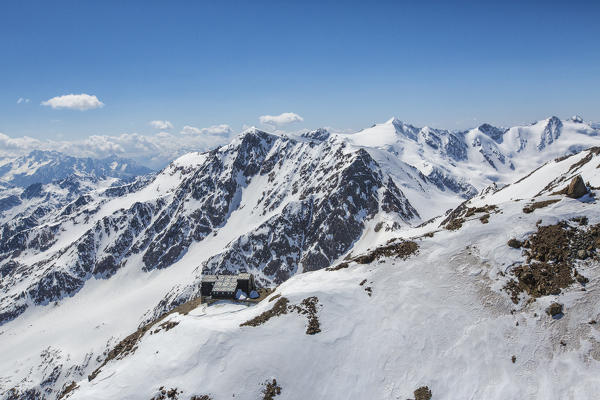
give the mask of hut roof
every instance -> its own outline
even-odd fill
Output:
[[[219,275],[213,287],[212,292],[235,292],[237,285],[238,275]]]

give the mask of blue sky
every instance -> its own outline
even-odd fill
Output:
[[[525,123],[554,114],[565,118],[578,112],[587,120],[600,120],[600,2],[333,2],[313,1],[283,2],[88,1],[56,2],[4,1],[0,7],[0,132],[11,137],[29,136],[40,139],[77,140],[91,135],[154,134],[158,131],[148,124],[153,120],[170,120],[176,134],[186,125],[201,128],[227,123],[236,132],[244,125],[260,125],[259,116],[293,112],[304,119],[285,128],[289,129],[329,126],[341,129],[359,129],[395,116],[419,126],[466,128],[484,121],[502,125]],[[85,111],[53,108],[39,104],[54,97],[73,93],[95,95],[105,106]]]

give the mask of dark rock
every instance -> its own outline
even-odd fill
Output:
[[[21,204],[21,201],[19,197],[15,195],[12,195],[7,197],[0,199],[0,212],[8,210],[11,208]]]
[[[523,245],[523,243],[517,239],[511,238],[507,243],[508,246],[513,248],[518,249],[522,247]]]
[[[578,175],[572,179],[567,188],[566,195],[571,198],[579,198],[588,193],[588,190],[583,180],[580,175]]]
[[[560,318],[563,314],[563,305],[559,303],[554,302],[546,309],[546,313],[554,318]]]
[[[22,200],[23,199],[31,199],[35,197],[40,197],[42,194],[42,184],[40,183],[34,183],[25,188],[21,195]]]

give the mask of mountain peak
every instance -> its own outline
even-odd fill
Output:
[[[416,140],[419,129],[412,125],[406,123],[395,117],[386,122],[386,124],[390,124],[394,126],[396,132],[403,135],[408,137],[414,140]]]
[[[506,131],[506,130],[501,129],[487,123],[484,123],[478,127],[478,130],[498,143],[502,143],[503,139],[503,136]]]
[[[560,135],[562,130],[563,124],[561,120],[557,116],[553,116],[548,119],[546,123],[543,131],[541,135],[539,144],[538,145],[538,150],[542,150],[547,146],[553,143]]]
[[[240,134],[241,135],[250,134],[259,132],[263,132],[256,127],[254,125],[243,130]]]
[[[558,117],[553,115],[547,120],[550,125],[550,123],[555,124],[562,123],[562,121]]]
[[[319,141],[323,141],[327,140],[330,136],[330,135],[329,131],[323,128],[318,128],[318,129],[306,132],[300,135],[302,137]]]
[[[575,115],[570,118],[570,120],[573,122],[578,123],[582,123],[584,122],[582,117],[578,115]]]

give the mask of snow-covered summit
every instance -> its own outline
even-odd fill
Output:
[[[500,128],[485,123],[473,129],[462,132],[427,127],[419,128],[394,118],[353,134],[342,135],[346,140],[371,152],[378,161],[383,159],[375,153],[377,149],[383,150],[418,170],[435,181],[437,176],[451,177],[456,182],[467,182],[477,190],[481,190],[492,181],[504,184],[509,183],[515,175],[522,174],[543,163],[565,154],[571,154],[597,144],[600,132],[597,128],[587,124],[581,119],[561,120],[554,116],[531,125]]]

